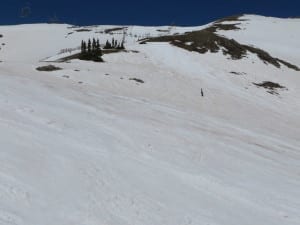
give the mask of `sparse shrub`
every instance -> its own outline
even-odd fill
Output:
[[[60,50],[59,54],[68,53],[72,53],[72,51],[78,50],[81,48],[77,47],[75,48],[67,48]]]

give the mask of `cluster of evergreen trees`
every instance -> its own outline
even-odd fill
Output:
[[[90,60],[102,62],[103,61],[102,56],[103,55],[102,52],[100,45],[99,39],[96,40],[94,37],[93,40],[89,39],[87,43],[84,41],[81,42],[81,53],[79,57],[79,59],[84,60]]]
[[[121,50],[125,49],[124,45],[124,41],[120,42],[119,42],[113,38],[112,37],[112,41],[110,43],[107,39],[105,46],[104,45],[104,49],[117,49]]]
[[[102,51],[101,49],[99,39],[93,39],[91,42],[90,38],[87,43],[84,41],[82,41],[81,46],[81,53],[101,53],[102,55]]]
[[[82,40],[81,45],[81,52],[79,58],[79,59],[84,60],[90,60],[99,62],[103,62],[102,55],[103,55],[99,40],[98,38],[97,41],[94,37],[92,40],[90,39],[86,42]],[[105,45],[103,49],[113,49],[120,50],[125,49],[124,45],[124,41],[120,42],[119,42],[113,38],[112,37],[112,42],[110,42],[107,40]]]

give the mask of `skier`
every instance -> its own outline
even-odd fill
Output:
[[[204,97],[204,93],[202,87],[201,90],[201,96]]]

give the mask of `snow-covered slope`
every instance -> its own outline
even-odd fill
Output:
[[[300,19],[281,19],[277,18],[267,17],[252,15],[246,15],[240,18],[240,19],[245,21],[238,21],[239,25],[238,26],[242,30],[234,31],[220,31],[219,34],[222,34],[228,37],[233,38],[245,44],[250,44],[256,46],[265,50],[274,55],[297,65],[300,66],[299,58],[300,52],[300,43],[299,39],[300,33],[299,25],[300,23]]]
[[[167,43],[148,43],[142,46],[135,41],[144,37],[178,33],[202,29],[208,26],[188,28],[170,27],[127,27],[126,42],[127,52],[104,55],[105,64],[75,60],[54,64],[64,69],[53,72],[38,72],[35,67],[47,64],[44,59],[58,59],[61,49],[78,47],[81,40],[96,37],[103,43],[109,38],[121,39],[124,31],[114,31],[112,35],[104,31],[119,26],[97,26],[81,28],[64,25],[38,24],[0,27],[1,38],[0,69],[0,225],[25,225],[29,224],[60,225],[238,225],[264,224],[269,225],[299,225],[300,218],[300,72],[284,67],[278,68],[264,63],[254,54],[240,60],[231,60],[220,52],[201,54],[175,47]],[[224,35],[257,46],[300,67],[299,43],[300,33],[294,29],[300,26],[300,21],[252,16],[246,16],[247,20],[242,22],[243,29],[234,31],[218,31]],[[287,88],[277,90],[278,96],[252,84],[270,80]],[[135,82],[132,78],[142,79],[144,83]],[[292,37],[284,43],[281,38]],[[78,32],[78,28],[92,30]],[[200,95],[203,88],[204,98]],[[269,31],[262,33],[268,27]]]

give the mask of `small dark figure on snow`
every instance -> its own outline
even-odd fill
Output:
[[[202,87],[201,90],[201,96],[204,97],[204,93]]]

